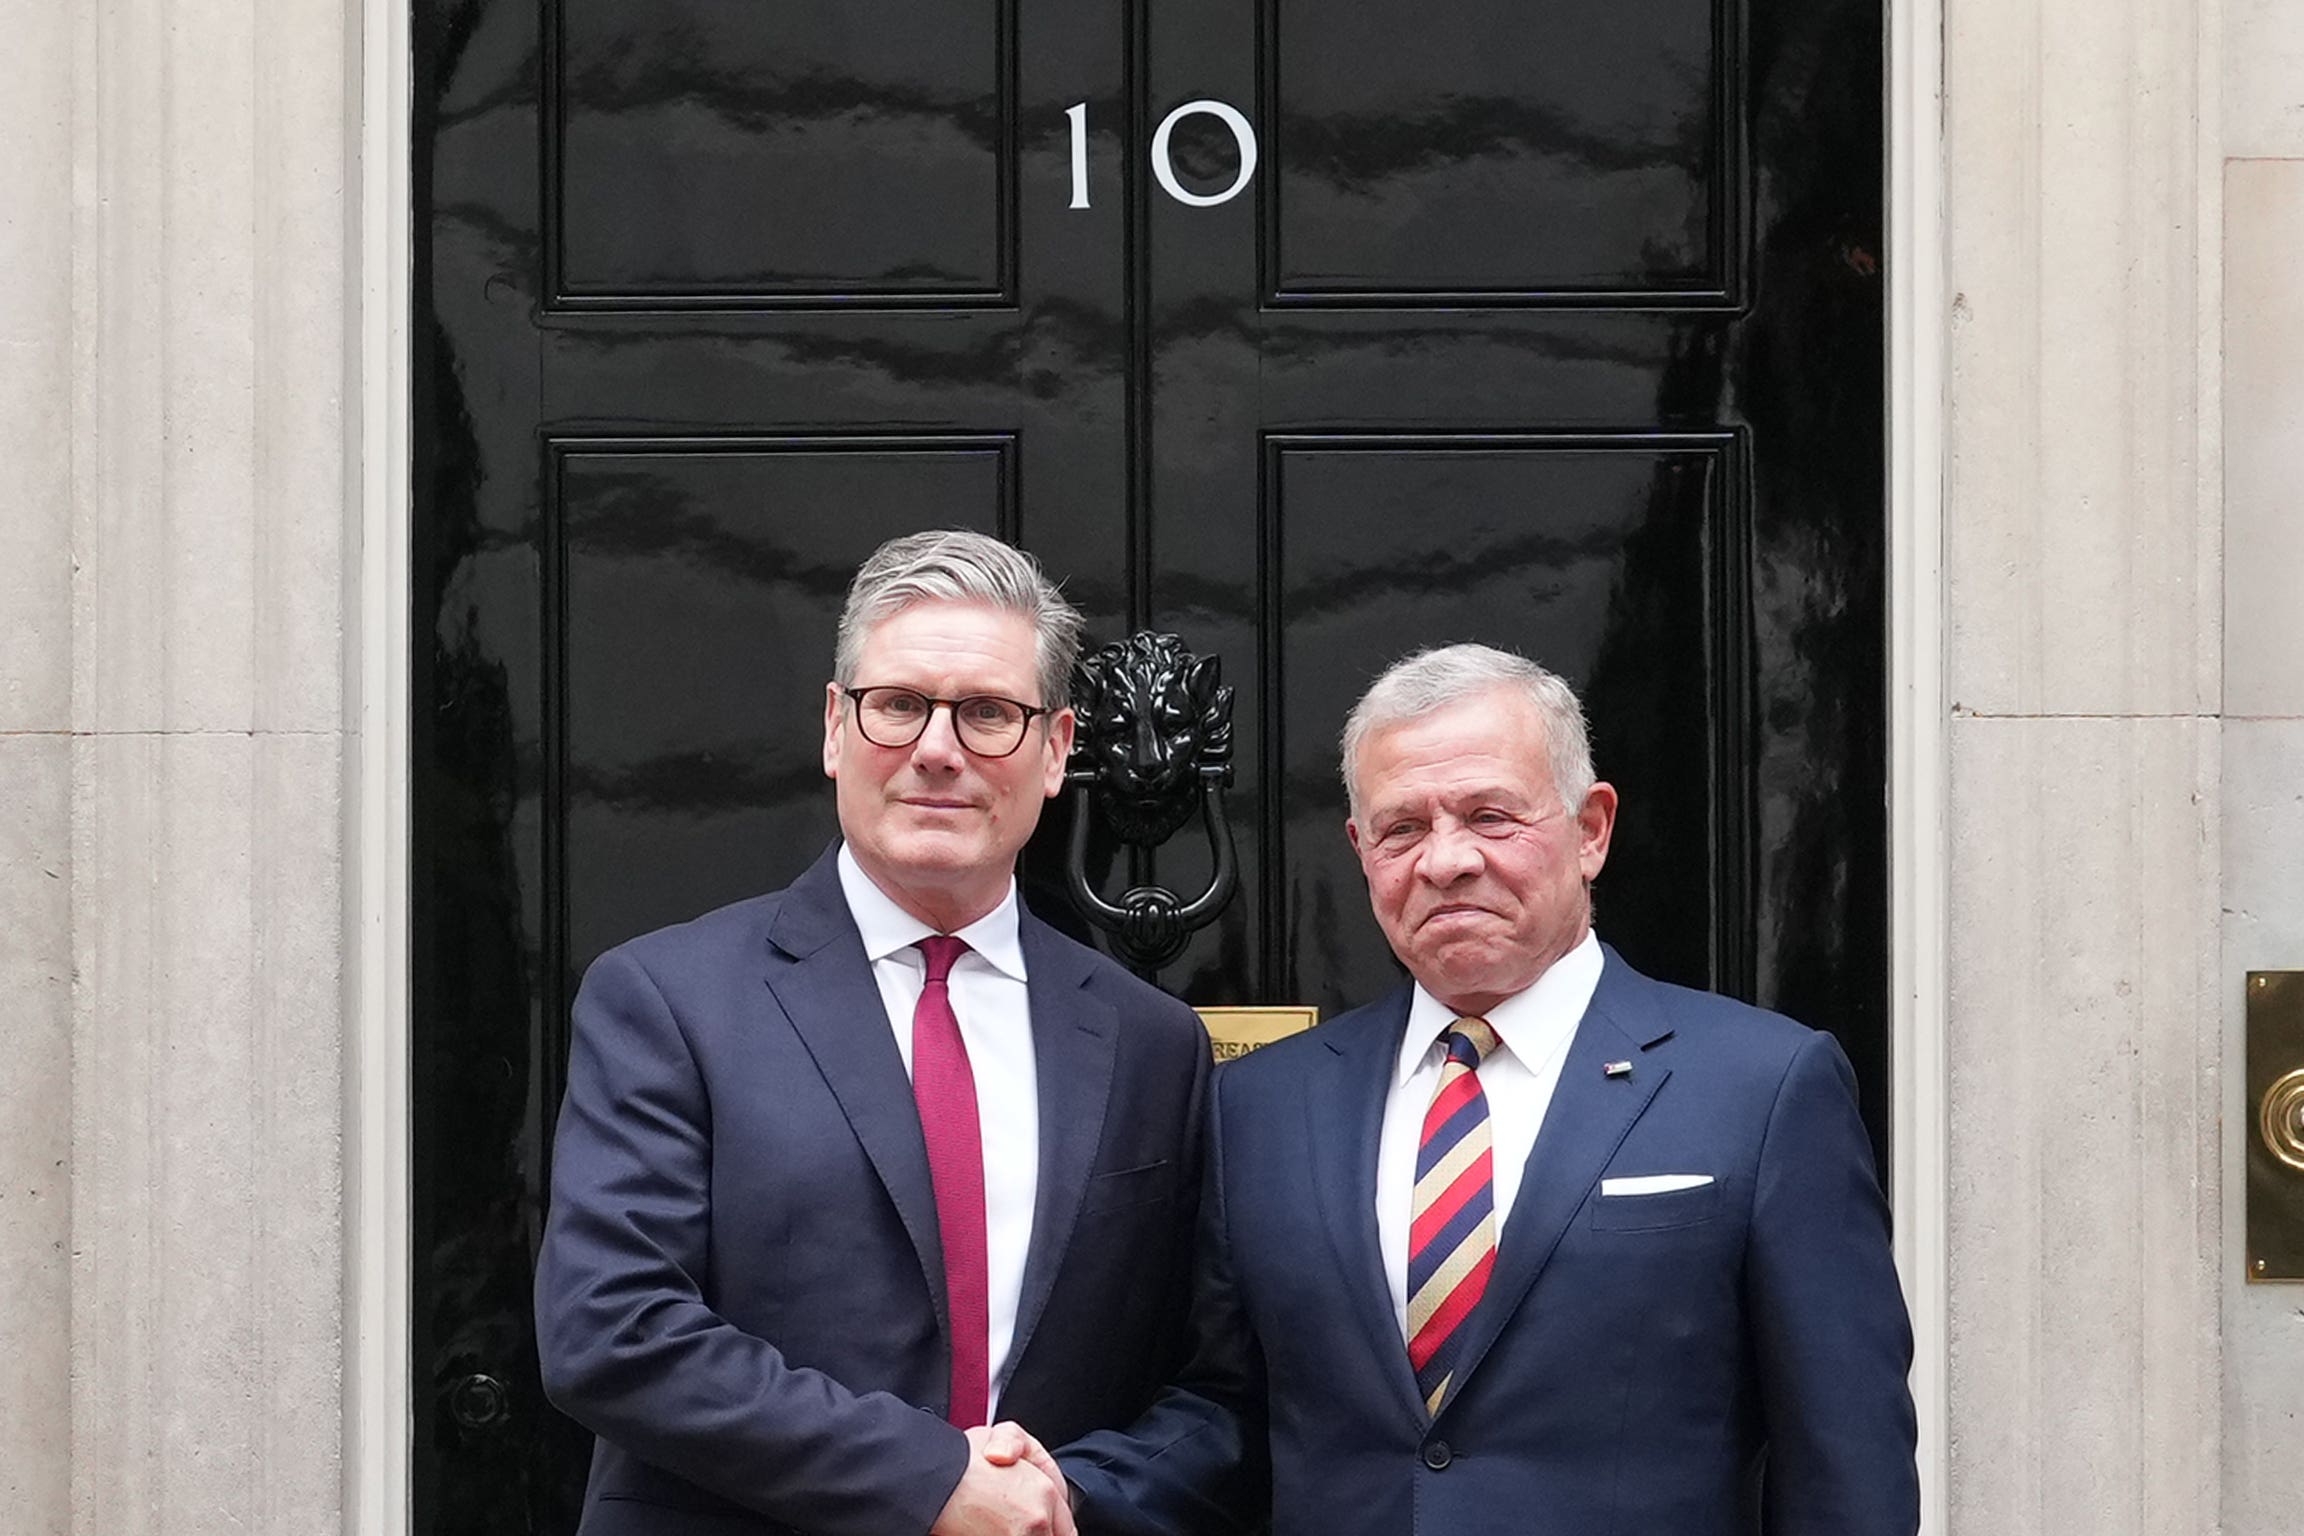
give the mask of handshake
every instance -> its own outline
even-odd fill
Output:
[[[972,1458],[931,1529],[930,1536],[1076,1536],[1068,1485],[1053,1458],[1042,1444],[1012,1420],[966,1430]]]

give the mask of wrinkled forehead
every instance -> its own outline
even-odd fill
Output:
[[[1455,808],[1482,802],[1536,807],[1556,801],[1551,766],[1541,728],[1532,711],[1512,700],[1481,697],[1372,731],[1361,748],[1354,792],[1365,814],[1430,807]]]
[[[1536,773],[1479,771],[1482,765],[1469,765],[1460,773],[1418,773],[1389,775],[1364,790],[1363,812],[1371,821],[1404,814],[1422,817],[1437,813],[1466,815],[1482,807],[1538,812],[1558,807],[1546,774]]]

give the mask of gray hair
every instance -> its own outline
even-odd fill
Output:
[[[1015,613],[1029,620],[1035,633],[1039,698],[1028,702],[1056,710],[1069,704],[1071,674],[1079,653],[1083,620],[1030,555],[992,537],[971,531],[946,529],[904,535],[883,543],[861,566],[851,584],[838,625],[834,663],[835,682],[852,685],[866,639],[881,622],[918,603],[931,601],[976,603]]]
[[[1572,814],[1583,802],[1595,780],[1585,719],[1578,697],[1563,679],[1528,658],[1484,645],[1466,643],[1416,651],[1391,666],[1371,684],[1349,714],[1341,736],[1341,771],[1352,816],[1360,814],[1358,770],[1363,748],[1373,734],[1500,688],[1515,692],[1534,709],[1542,729],[1555,793]]]

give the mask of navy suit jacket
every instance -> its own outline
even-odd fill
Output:
[[[912,1091],[829,852],[793,886],[622,944],[591,966],[573,1009],[573,1043],[535,1298],[543,1382],[552,1401],[599,1436],[580,1530],[588,1536],[803,1532],[834,1536],[902,1536],[927,1530],[958,1481],[969,1451],[946,1422],[950,1350],[936,1210]],[[1133,1419],[1181,1364],[1210,1045],[1195,1013],[1027,914],[1020,918],[1036,1057],[1040,1165],[1035,1214],[1001,1411],[1054,1443]]]
[[[1849,1066],[1832,1038],[1761,1010],[1643,978],[1609,950],[1501,1236],[1494,1276],[1474,1312],[1457,1388],[1434,1419],[1421,1406],[1387,1286],[1373,1209],[1380,1118],[1408,1014],[1408,989],[1225,1067],[1213,1086],[1191,1369],[1130,1432],[1097,1434],[1059,1454],[1082,1499],[1082,1529],[1167,1535],[1228,1530],[1269,1513],[1276,1536],[1478,1536],[1908,1536],[1918,1528],[1909,1329]],[[1603,1196],[1604,1177],[1708,1173],[1713,1183],[1669,1193]]]

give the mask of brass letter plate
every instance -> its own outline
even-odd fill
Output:
[[[1292,1005],[1267,1007],[1205,1007],[1197,1009],[1211,1036],[1215,1061],[1221,1063],[1244,1055],[1264,1045],[1311,1028],[1319,1021],[1317,1007]]]
[[[2248,1148],[2246,1202],[2247,1278],[2251,1281],[2304,1281],[2304,971],[2249,972],[2246,999],[2246,1102],[2242,1125]]]

